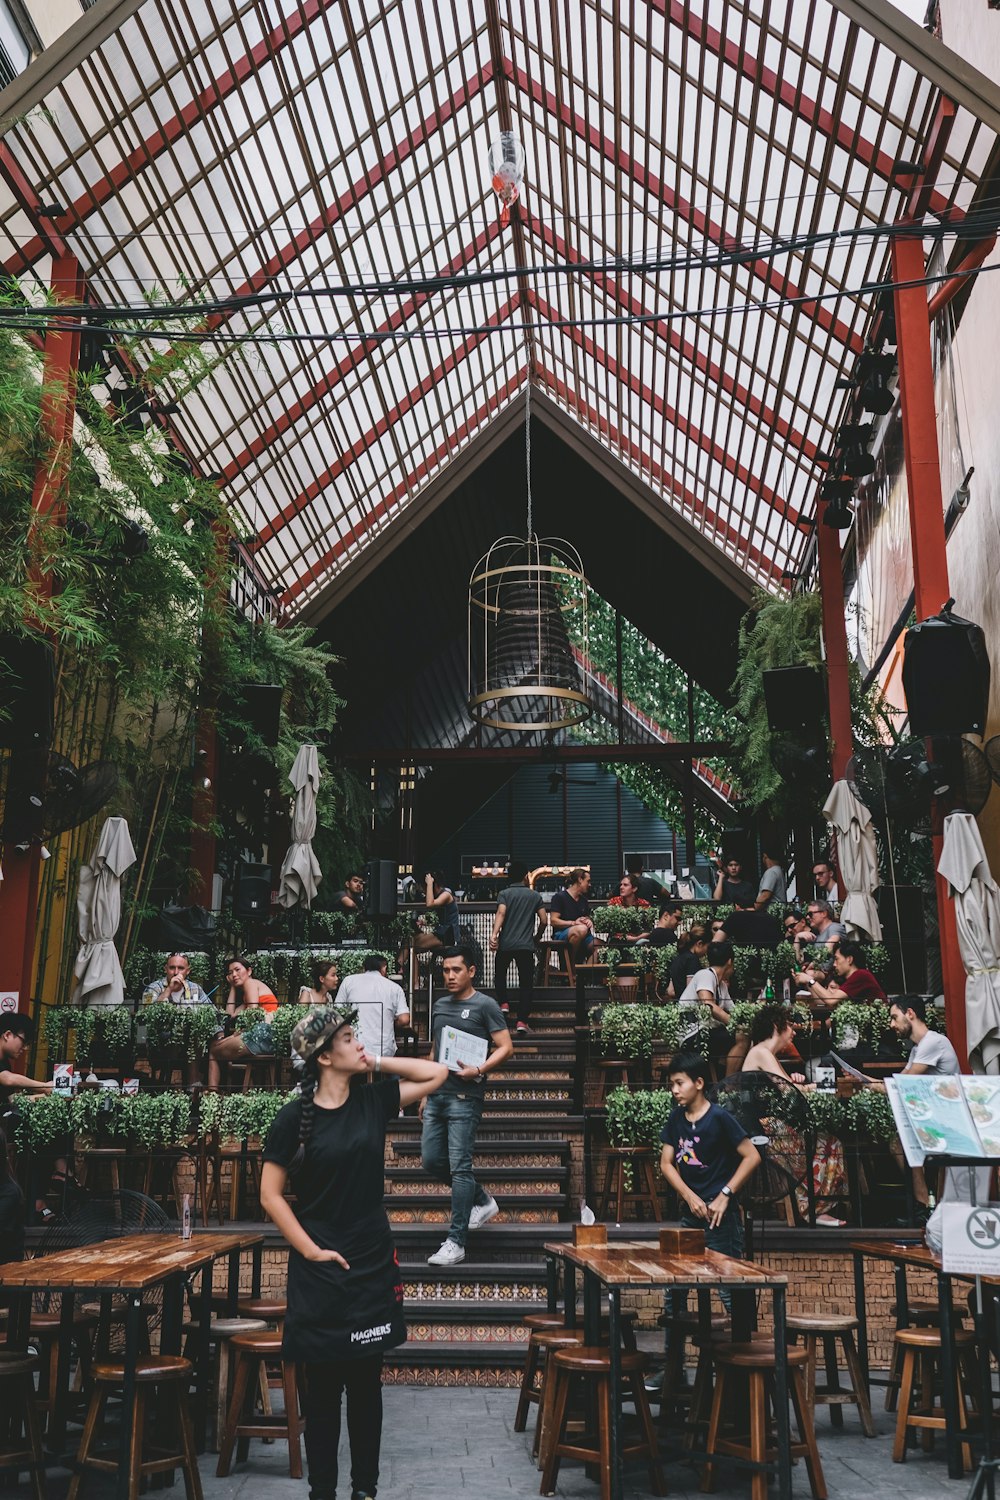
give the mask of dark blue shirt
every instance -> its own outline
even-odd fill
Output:
[[[707,1203],[711,1203],[734,1174],[739,1160],[738,1144],[747,1137],[747,1133],[734,1115],[713,1103],[699,1119],[693,1123],[687,1119],[683,1107],[679,1106],[674,1109],[661,1133],[661,1141],[674,1149],[674,1164],[685,1185]]]

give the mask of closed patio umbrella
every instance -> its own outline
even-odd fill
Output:
[[[838,864],[845,888],[845,894],[841,910],[841,921],[854,932],[874,941],[881,940],[882,930],[874,895],[879,883],[877,850],[871,813],[845,780],[838,780],[833,787],[822,812],[835,832]]]
[[[299,904],[310,908],[322,876],[311,842],[316,832],[316,798],[320,775],[317,750],[314,745],[301,745],[288,776],[295,795],[291,823],[292,842],[282,865],[278,895],[278,902],[287,909]]]
[[[124,999],[124,981],[120,961],[114,941],[121,915],[120,877],[137,861],[127,822],[123,817],[109,817],[103,824],[96,848],[89,862],[81,868],[77,906],[81,946],[75,964],[76,981],[71,1003],[88,1008],[108,1008],[121,1005]]]
[[[976,819],[968,813],[954,812],[945,818],[942,851],[937,870],[948,882],[954,897],[959,945],[967,975],[966,988],[967,1045],[973,1071],[1000,1074],[1000,888],[992,876]]]

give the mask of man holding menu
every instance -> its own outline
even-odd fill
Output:
[[[449,1067],[449,1077],[440,1090],[420,1104],[423,1121],[422,1164],[427,1173],[451,1186],[451,1220],[447,1239],[428,1261],[429,1265],[455,1266],[464,1260],[467,1232],[481,1227],[500,1212],[497,1203],[473,1177],[473,1151],[483,1107],[486,1077],[513,1054],[513,1042],[497,1000],[474,989],[476,971],[473,952],[462,947],[445,950],[442,965],[444,983],[449,994],[434,1003],[432,1023],[433,1056]]]

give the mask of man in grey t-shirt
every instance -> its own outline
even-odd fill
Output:
[[[450,1076],[437,1092],[421,1102],[420,1110],[423,1121],[422,1164],[427,1174],[451,1186],[451,1220],[447,1239],[428,1260],[433,1265],[454,1266],[464,1261],[467,1232],[483,1226],[500,1211],[496,1202],[474,1178],[473,1157],[477,1131],[482,1112],[486,1075],[501,1065],[513,1052],[513,1042],[495,999],[474,989],[475,963],[470,949],[446,949],[441,967],[448,995],[433,1002],[432,1041],[434,1059],[445,1060],[445,1028],[452,1028],[486,1044],[487,1054],[479,1064],[458,1056],[449,1062]]]
[[[527,866],[522,861],[511,861],[508,871],[510,885],[500,893],[490,941],[491,950],[496,954],[495,987],[497,1000],[504,1015],[508,1014],[507,979],[511,962],[517,965],[518,983],[517,1032],[524,1034],[531,1030],[528,1024],[534,981],[535,955],[534,944],[539,913],[544,907],[543,897],[529,887]]]
[[[786,883],[779,853],[765,846],[762,850],[763,872],[760,881],[755,905],[759,909],[766,908],[771,902],[784,903],[787,899]]]
[[[913,1044],[904,1070],[905,1074],[958,1075],[961,1070],[955,1049],[947,1037],[930,1029],[926,1021],[926,1002],[922,996],[903,996],[892,1002],[889,1015],[891,1029],[903,1040],[910,1040]],[[967,1194],[967,1171],[948,1168],[941,1198],[953,1200]],[[913,1191],[920,1217],[926,1217],[929,1210],[929,1193],[923,1167],[914,1167],[912,1171]],[[897,1139],[893,1144],[893,1154],[898,1164],[905,1168],[905,1160]],[[980,1191],[988,1196],[988,1170]],[[873,1087],[884,1089],[885,1085],[876,1083]]]

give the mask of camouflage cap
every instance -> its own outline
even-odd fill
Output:
[[[291,1051],[305,1062],[325,1045],[338,1029],[356,1024],[358,1017],[357,1009],[350,1005],[338,1005],[332,1004],[310,1010],[296,1025],[291,1034]]]

